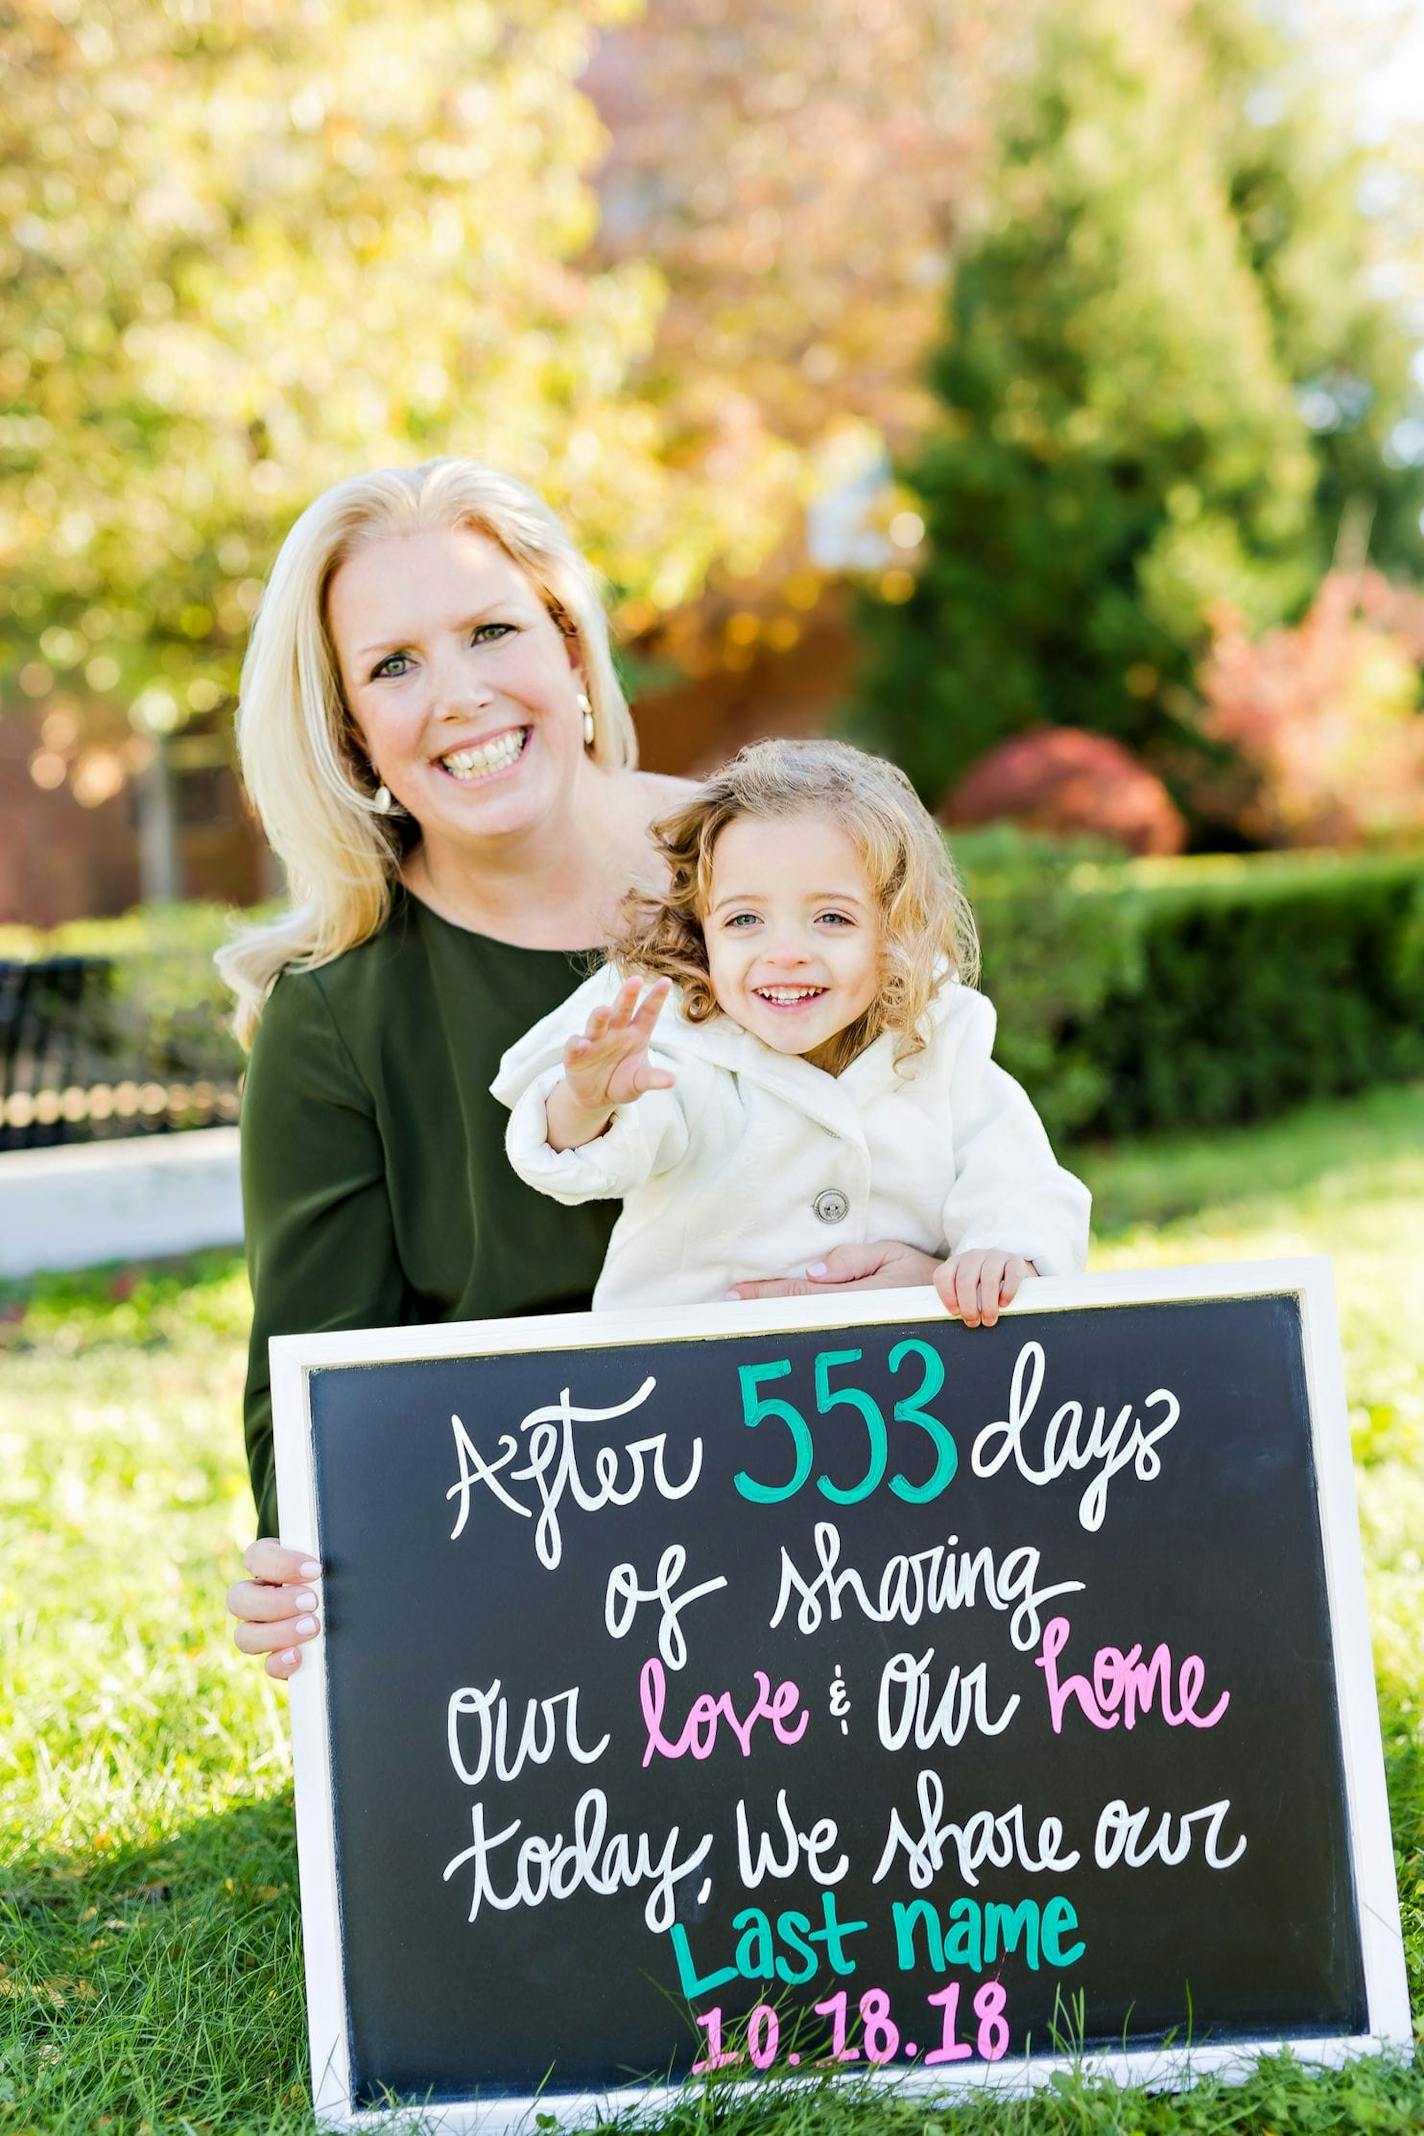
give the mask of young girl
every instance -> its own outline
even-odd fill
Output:
[[[606,965],[503,1056],[492,1093],[511,1109],[506,1148],[519,1176],[561,1202],[622,1198],[593,1306],[720,1300],[732,1281],[804,1271],[830,1244],[892,1237],[949,1260],[935,1278],[945,1302],[971,1322],[992,1321],[1026,1275],[1078,1271],[1086,1257],[1089,1193],[1054,1160],[1045,1131],[1024,1091],[991,1060],[996,1014],[972,984],[978,957],[972,917],[937,828],[897,768],[839,743],[770,741],[749,747],[653,829],[670,871],[665,894],[625,898]]]

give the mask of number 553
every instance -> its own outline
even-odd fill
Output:
[[[907,1337],[890,1350],[888,1365],[892,1375],[919,1364],[919,1384],[893,1405],[892,1419],[923,1432],[933,1449],[933,1468],[921,1482],[900,1471],[889,1477],[889,1489],[906,1503],[923,1504],[934,1499],[950,1485],[959,1464],[956,1443],[950,1429],[923,1406],[937,1397],[944,1384],[944,1366],[937,1352],[921,1340]],[[745,1426],[757,1428],[770,1419],[783,1425],[790,1436],[792,1460],[790,1477],[783,1482],[761,1482],[742,1469],[733,1479],[738,1493],[755,1504],[776,1504],[790,1499],[810,1480],[815,1458],[812,1430],[802,1412],[782,1395],[762,1392],[766,1384],[788,1377],[792,1369],[789,1359],[738,1367]],[[863,1421],[868,1444],[868,1462],[863,1476],[842,1486],[823,1473],[815,1477],[816,1488],[836,1505],[854,1505],[871,1495],[883,1482],[889,1462],[889,1433],[882,1409],[866,1391],[852,1384],[832,1385],[831,1374],[861,1363],[863,1351],[852,1349],[817,1353],[813,1367],[815,1409],[822,1416],[840,1407],[856,1410]]]

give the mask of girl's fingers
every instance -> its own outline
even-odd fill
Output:
[[[999,1290],[999,1303],[1003,1305],[1011,1304],[1029,1270],[1028,1264],[1021,1256],[1007,1256]]]
[[[285,1681],[291,1678],[301,1666],[301,1650],[293,1647],[268,1656],[264,1665],[267,1674],[276,1679]]]
[[[981,1268],[980,1282],[981,1306],[981,1324],[990,1328],[996,1324],[1002,1299],[1002,1291],[1006,1264],[1005,1257],[998,1255],[986,1255]]]
[[[311,1551],[286,1547],[275,1538],[263,1537],[250,1544],[244,1553],[242,1562],[253,1580],[265,1583],[286,1584],[309,1582],[321,1577],[322,1567]]]
[[[636,1013],[642,989],[639,980],[630,979],[621,986],[612,1007],[611,1020],[614,1028],[621,1031],[628,1027]]]
[[[956,1305],[961,1318],[967,1326],[977,1326],[979,1318],[979,1261],[977,1256],[966,1256],[956,1269],[954,1288]]]
[[[653,984],[639,1006],[634,1022],[641,1033],[649,1035],[656,1023],[670,991],[671,983],[669,979],[660,979]]]

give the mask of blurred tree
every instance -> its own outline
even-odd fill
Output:
[[[568,515],[619,594],[667,608],[686,598],[733,538],[754,555],[781,527],[787,472],[774,449],[746,452],[732,486],[681,467],[667,416],[632,379],[651,348],[665,285],[644,258],[588,264],[598,208],[585,174],[606,143],[593,106],[576,85],[599,29],[627,15],[631,0],[437,0],[379,8],[352,0],[5,0],[0,162],[0,657],[25,694],[50,707],[48,753],[77,777],[99,740],[121,779],[159,735],[219,706],[230,689],[261,580],[282,530],[318,489],[359,468],[447,451],[482,456],[532,482]]]
[[[1002,80],[1024,54],[1030,7],[997,8],[988,0],[805,0],[664,0],[603,38],[583,82],[609,127],[609,152],[595,175],[603,211],[594,251],[607,262],[651,252],[666,277],[670,296],[658,323],[653,363],[677,379],[686,442],[707,448],[750,418],[796,444],[816,443],[844,416],[869,422],[893,444],[914,436],[934,410],[921,375],[921,352],[935,326],[950,256],[980,198]],[[724,448],[719,473],[736,473]]]
[[[1104,729],[1149,754],[1176,735],[1213,603],[1229,602],[1252,630],[1301,612],[1329,561],[1346,501],[1370,507],[1392,562],[1417,552],[1422,470],[1387,449],[1410,403],[1409,341],[1397,302],[1371,285],[1378,233],[1357,204],[1364,158],[1304,75],[1286,33],[1234,0],[1182,0],[1143,10],[1116,0],[1083,0],[1045,20],[1036,67],[1005,130],[991,214],[955,272],[946,341],[930,367],[944,410],[920,458],[901,472],[922,498],[928,551],[917,581],[905,574],[898,602],[864,602],[872,655],[855,724],[898,757],[930,796],[1001,736],[1044,724]]]
[[[981,200],[1002,81],[1023,62],[1035,0],[1007,9],[975,0],[660,0],[603,38],[582,81],[608,127],[609,151],[594,175],[602,211],[593,257],[604,264],[651,254],[669,287],[644,378],[663,406],[679,464],[728,490],[742,486],[748,463],[771,450],[785,469],[783,539],[769,555],[755,542],[733,541],[713,575],[712,599],[679,610],[662,642],[689,669],[748,667],[757,647],[789,650],[824,584],[808,564],[803,505],[923,433],[935,407],[923,377],[923,352],[936,328],[950,259]],[[726,634],[721,590],[736,618],[736,634]]]

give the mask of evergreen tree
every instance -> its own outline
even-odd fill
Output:
[[[945,341],[930,363],[944,418],[916,464],[897,471],[923,501],[928,559],[904,604],[863,603],[871,655],[854,724],[897,757],[930,797],[1001,736],[1049,722],[1105,730],[1150,755],[1183,739],[1172,715],[1205,641],[1207,612],[1227,602],[1255,629],[1301,612],[1329,562],[1346,502],[1375,508],[1395,561],[1418,522],[1420,473],[1387,466],[1383,446],[1407,404],[1409,350],[1402,328],[1367,286],[1371,234],[1356,205],[1360,156],[1315,132],[1305,91],[1290,82],[1284,38],[1227,0],[1142,10],[1118,0],[1081,0],[1075,11],[1050,10],[1021,108],[1006,126],[991,216],[955,273]]]

